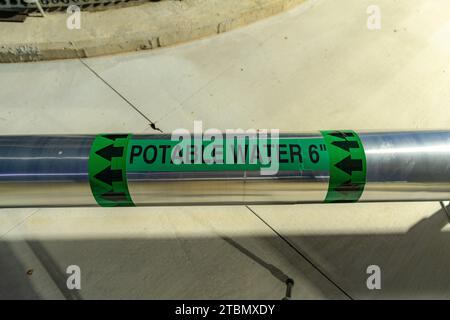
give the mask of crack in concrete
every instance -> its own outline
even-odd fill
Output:
[[[444,201],[440,201],[440,204],[443,210],[446,215],[447,218],[450,224],[450,214],[449,209],[447,205],[445,205]]]
[[[247,205],[245,207],[251,212],[268,227],[282,240],[298,254],[317,271],[327,280],[333,285],[343,294],[348,298],[351,300],[354,300],[340,285],[333,280],[310,259],[285,237],[283,236],[277,231],[267,222],[263,219],[253,210]]]
[[[19,222],[16,224],[11,228],[4,233],[0,235],[0,239],[1,239],[5,238],[8,234],[19,227],[23,224],[24,224],[26,220],[27,220],[39,211],[40,211],[40,208],[38,208],[32,212]]]
[[[80,57],[78,60],[93,74],[112,90],[124,101],[138,113],[145,119],[149,122],[149,125],[152,129],[161,133],[163,133],[163,132],[160,128],[156,126],[156,122],[153,121],[144,114],[144,113],[122,94],[104,79],[82,59]]]

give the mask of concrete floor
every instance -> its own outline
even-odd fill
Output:
[[[192,129],[194,120],[203,120],[205,128],[278,128],[291,131],[330,129],[412,129],[449,127],[450,85],[450,3],[445,0],[377,0],[382,16],[382,29],[375,31],[366,29],[367,8],[374,1],[356,0],[311,0],[293,10],[229,33],[180,46],[142,53],[91,59],[27,64],[0,65],[0,134],[126,132],[151,133],[150,120],[165,132],[182,127]],[[264,298],[281,299],[285,292],[284,280],[288,277],[295,279],[294,299],[450,298],[450,229],[448,217],[437,202],[429,203],[387,203],[323,205],[144,208],[118,209],[2,209],[0,213],[0,298],[57,298],[78,299],[101,298]],[[80,265],[82,273],[82,290],[72,291],[66,288],[66,267],[72,264]],[[369,290],[366,285],[368,265],[381,266],[382,290]]]

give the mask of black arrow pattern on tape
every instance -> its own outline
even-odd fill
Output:
[[[337,132],[330,133],[329,135],[346,140],[347,140],[346,137],[354,137],[354,134],[351,132],[341,132],[337,131]]]
[[[125,193],[123,192],[115,192],[112,190],[100,195],[105,199],[113,202],[117,202],[122,203],[127,202],[127,198]]]
[[[96,154],[109,161],[113,160],[112,159],[112,157],[121,157],[123,153],[123,147],[115,147],[113,146],[115,145],[111,144],[95,152]]]
[[[332,142],[332,146],[333,145],[347,151],[348,153],[350,150],[350,148],[359,148],[359,145],[357,141],[350,141],[346,140],[344,141],[336,141]]]
[[[362,171],[363,169],[363,163],[361,159],[352,159],[350,155],[345,158],[336,164],[335,165],[335,166],[349,175],[351,175],[353,171]]]
[[[343,203],[357,201],[364,189],[365,183],[365,160],[363,146],[357,134],[351,131],[328,131],[324,137],[328,145],[333,147],[330,153],[330,180],[328,193],[326,198],[326,202]],[[339,174],[340,171],[347,175]]]
[[[126,154],[127,146],[130,135],[126,134],[103,134],[96,137],[91,150],[95,156],[89,159],[93,162],[89,173],[92,192],[99,205],[104,206],[132,206],[133,202],[128,192],[125,169],[124,158]],[[117,160],[113,165],[113,160]]]
[[[111,186],[112,186],[112,182],[122,181],[122,170],[113,170],[112,171],[111,166],[109,166],[103,170],[95,175],[94,177],[99,180]]]
[[[125,134],[109,134],[107,135],[103,135],[103,137],[108,139],[114,141],[117,139],[127,138],[129,136]]]

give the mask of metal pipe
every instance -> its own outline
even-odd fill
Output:
[[[429,201],[450,199],[450,131],[361,132],[345,131],[325,131],[315,133],[281,134],[278,140],[267,140],[265,146],[271,162],[279,161],[278,170],[273,174],[262,173],[261,168],[271,163],[262,164],[263,145],[259,142],[252,144],[249,137],[244,144],[244,163],[222,163],[216,160],[228,154],[236,161],[238,143],[226,151],[232,141],[223,135],[223,149],[217,148],[211,154],[216,162],[211,164],[203,158],[196,163],[175,164],[172,158],[177,141],[171,141],[171,135],[116,135],[30,136],[0,136],[0,207],[101,206],[200,205],[227,204],[271,204],[372,201]],[[211,141],[201,142],[199,154],[205,155],[205,147]],[[190,147],[191,161],[195,158],[195,148]],[[250,163],[251,154],[256,155],[256,162]]]

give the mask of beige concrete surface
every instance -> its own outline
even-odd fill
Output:
[[[14,209],[2,209],[0,216],[0,238],[6,235],[15,228],[22,223],[33,214],[39,210],[35,208],[28,208],[26,209],[22,209],[18,210]]]
[[[302,131],[335,128],[366,129],[399,129],[444,128],[450,126],[450,117],[442,110],[447,110],[450,99],[449,85],[450,81],[449,59],[450,15],[447,2],[439,0],[434,2],[414,1],[379,1],[382,17],[382,29],[370,31],[366,27],[368,1],[345,0],[340,2],[309,1],[297,9],[213,39],[206,39],[178,47],[131,55],[114,56],[107,59],[87,59],[86,63],[123,94],[133,98],[133,102],[163,129],[169,130],[181,126],[192,128],[193,119],[202,119],[206,127],[233,128],[282,128],[286,130]],[[154,104],[155,99],[161,102],[157,108]]]
[[[30,67],[23,65],[17,66],[6,64],[0,66],[0,94],[2,98],[0,109],[0,116],[1,134],[25,134],[78,133],[119,132],[130,130],[141,132],[145,131],[149,125],[147,120],[137,113],[113,91],[101,81],[78,60],[64,62],[50,62],[46,64],[36,64]]]
[[[223,207],[181,208],[137,208],[125,210],[103,209],[42,209],[6,235],[0,241],[1,269],[2,274],[16,272],[17,276],[8,278],[7,285],[0,286],[0,297],[17,297],[17,290],[21,290],[22,297],[33,298],[102,299],[106,298],[161,299],[230,299],[281,299],[285,294],[287,278],[297,279],[298,284],[293,291],[293,297],[298,299],[319,298],[341,298],[346,297],[327,280],[245,207]],[[76,263],[82,270],[82,287],[80,291],[67,290],[65,267]],[[33,269],[32,276],[17,271]]]
[[[449,128],[450,72],[448,65],[450,54],[450,3],[441,0],[377,1],[382,13],[382,30],[368,30],[366,9],[373,1],[349,0],[342,1],[321,0],[306,2],[294,10],[219,36],[169,48],[112,57],[30,64],[0,65],[0,92],[3,98],[0,116],[6,121],[0,133],[55,133],[132,131],[156,132],[147,124],[152,121],[165,132],[182,127],[192,129],[193,120],[204,120],[204,128],[277,128],[294,131],[326,129],[400,129]],[[101,209],[76,209],[2,210],[1,248],[0,273],[8,279],[8,286],[0,285],[0,296],[82,298],[104,297],[231,298],[278,298],[282,292],[281,274],[295,278],[294,298],[449,298],[448,219],[437,203],[373,203],[369,204],[326,205],[146,208],[113,210]],[[67,291],[64,285],[67,264],[80,264],[84,273],[81,291]],[[374,292],[366,287],[368,265],[379,265],[382,273],[382,289]],[[71,84],[64,93],[60,91],[60,83]],[[31,276],[24,274],[29,268],[34,270]]]
[[[182,1],[162,1],[111,10],[91,12],[87,11],[81,11],[79,22],[79,28],[67,27],[68,23],[73,26],[72,13],[58,12],[42,17],[30,17],[23,23],[14,23],[0,22],[0,62],[17,62],[89,57],[109,54],[158,48],[209,36],[228,31],[289,9],[305,0],[184,0]]]
[[[252,207],[257,214],[308,258],[320,265],[323,272],[336,281],[338,285],[344,288],[349,295],[356,299],[450,299],[450,277],[447,272],[450,266],[449,254],[450,222],[438,203],[406,203],[384,204],[367,203],[352,205],[337,205],[326,208],[317,205],[291,206],[276,207],[272,206]],[[367,267],[371,265],[378,265],[381,270],[381,290],[368,290],[366,284],[368,276]]]

